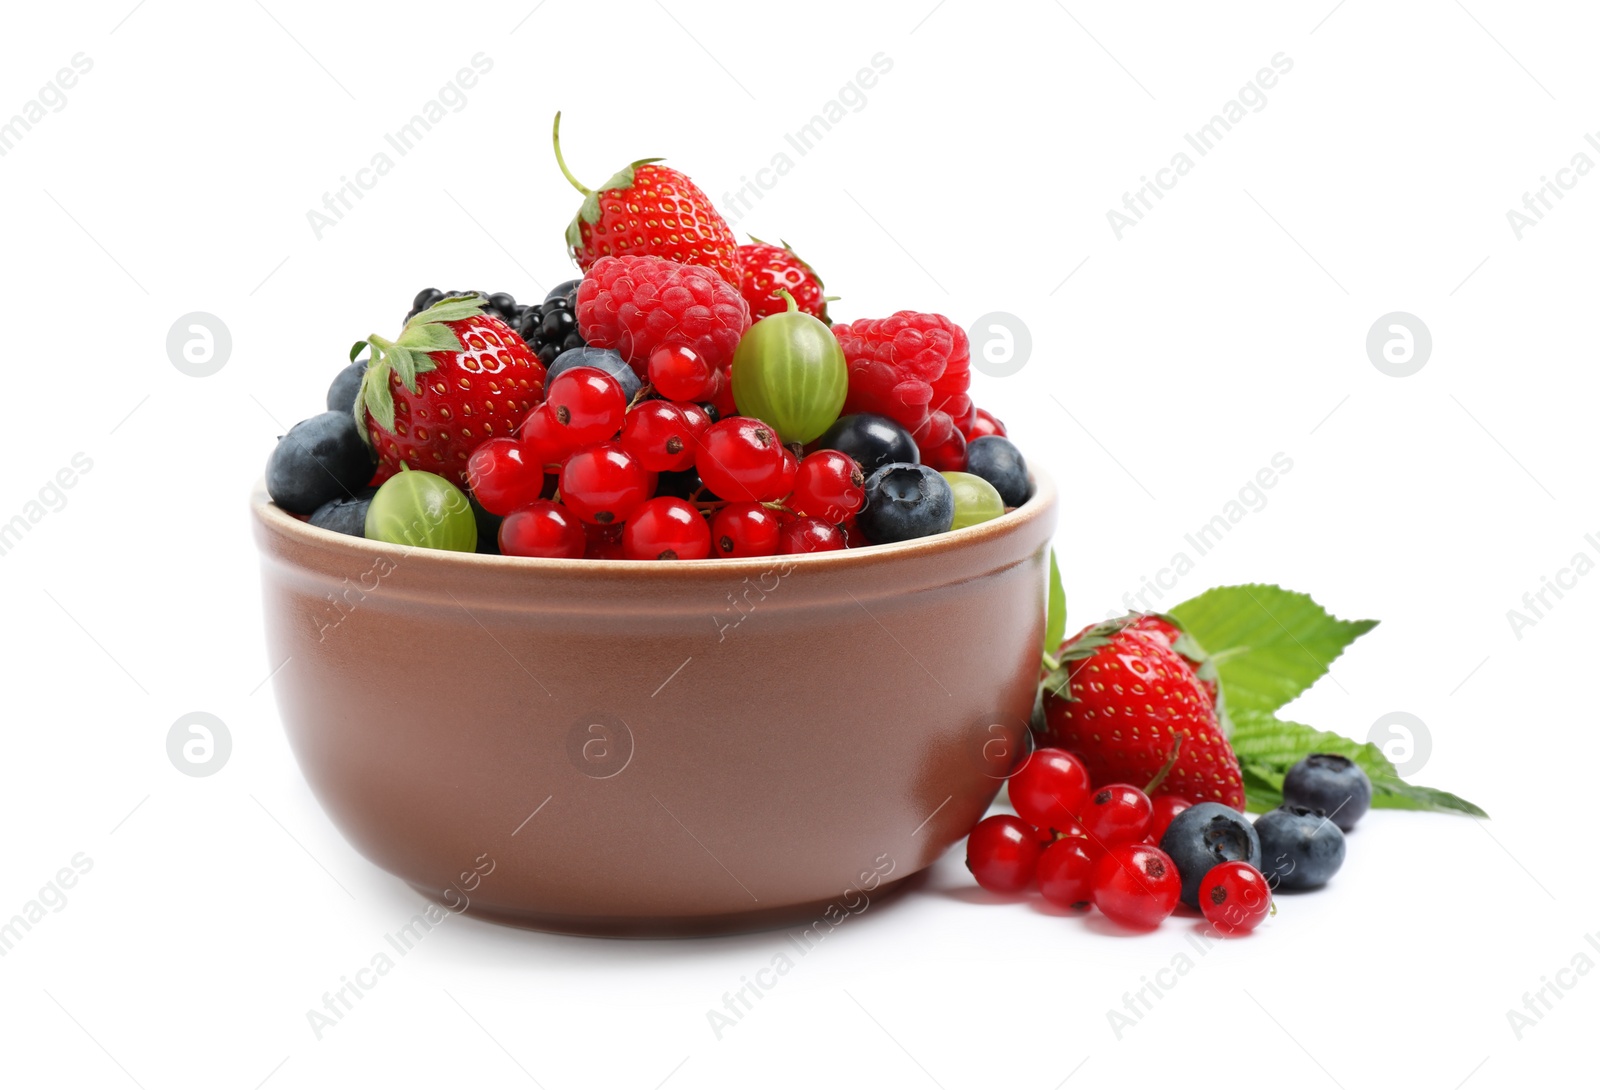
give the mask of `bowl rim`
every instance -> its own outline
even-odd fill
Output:
[[[313,526],[278,507],[266,493],[264,477],[253,487],[250,504],[257,527],[309,548],[377,559],[400,549],[403,556],[425,558],[429,564],[471,570],[576,575],[632,575],[708,573],[712,572],[753,573],[769,570],[775,562],[817,572],[870,566],[882,559],[899,560],[952,553],[1006,536],[1040,520],[1053,517],[1057,496],[1052,478],[1041,470],[1029,468],[1034,492],[1024,504],[986,522],[908,541],[825,552],[740,558],[713,557],[695,561],[540,558],[461,552],[373,541]]]

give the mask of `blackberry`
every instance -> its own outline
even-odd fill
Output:
[[[581,281],[569,280],[552,289],[541,304],[519,305],[510,293],[475,293],[486,297],[485,310],[501,319],[521,337],[546,367],[563,352],[573,348],[585,347],[586,343],[578,332],[574,308],[577,288]],[[418,293],[406,320],[445,297],[474,293],[454,291],[443,292],[433,287]]]

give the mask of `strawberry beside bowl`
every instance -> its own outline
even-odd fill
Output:
[[[411,549],[320,530],[278,509],[259,489],[253,499],[255,535],[261,552],[266,634],[279,710],[301,769],[329,816],[360,853],[447,908],[522,927],[583,934],[706,934],[844,917],[929,865],[981,817],[1026,740],[1043,636],[1042,595],[1057,499],[1049,478],[1036,473],[1033,498],[992,522],[898,544],[810,555],[694,562],[546,560]]]

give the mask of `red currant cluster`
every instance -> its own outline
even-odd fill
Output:
[[[993,815],[979,822],[967,840],[967,866],[984,890],[1014,895],[1035,887],[1051,905],[1076,911],[1094,907],[1118,925],[1139,930],[1153,929],[1177,909],[1182,883],[1178,866],[1159,845],[1174,817],[1191,806],[1187,799],[1171,795],[1149,796],[1143,789],[1123,783],[1092,788],[1088,769],[1075,755],[1059,749],[1040,749],[1008,780],[1009,798],[1018,815]],[[1272,906],[1269,885],[1259,870],[1246,862],[1223,862],[1208,870],[1201,882],[1200,909],[1222,934],[1248,933],[1267,916]]]
[[[500,517],[499,546],[504,555],[551,558],[702,559],[712,555],[733,558],[832,550],[847,547],[847,526],[864,503],[862,472],[855,460],[836,450],[820,450],[802,457],[761,420],[735,415],[727,371],[713,367],[686,345],[667,343],[649,354],[647,383],[630,402],[619,379],[601,368],[578,366],[562,371],[549,383],[545,400],[526,417],[516,438],[494,438],[477,447],[468,462],[467,481],[481,506]],[[700,483],[682,495],[658,494],[662,474],[685,475],[692,470]]]

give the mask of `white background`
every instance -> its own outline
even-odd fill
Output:
[[[94,466],[0,563],[0,607],[6,620],[0,919],[20,910],[78,852],[94,866],[0,962],[0,1078],[13,1084],[172,1087],[446,1085],[592,1087],[853,1085],[1015,1087],[1265,1084],[1489,1088],[1555,1082],[1581,1062],[1600,1001],[1600,975],[1585,977],[1519,1040],[1506,1017],[1600,932],[1591,809],[1597,579],[1582,579],[1518,637],[1506,613],[1593,545],[1594,257],[1600,177],[1586,176],[1520,241],[1505,216],[1599,128],[1591,10],[1493,0],[1205,5],[1015,2],[744,4],[487,0],[472,5],[124,2],[7,7],[0,120],[82,52],[94,67],[0,162],[7,412],[0,522],[19,512],[80,451]],[[791,242],[824,273],[840,319],[911,309],[1019,315],[1031,330],[1034,354],[1014,377],[976,376],[976,395],[1065,486],[1059,546],[1078,625],[1115,610],[1280,451],[1294,468],[1157,606],[1226,582],[1262,580],[1310,591],[1339,615],[1383,620],[1290,715],[1356,737],[1396,710],[1428,725],[1424,781],[1480,802],[1495,820],[1382,812],[1352,835],[1347,868],[1323,894],[1289,898],[1256,936],[1211,951],[1120,1040],[1106,1014],[1189,947],[1190,919],[1137,938],[978,895],[953,851],[910,896],[865,912],[808,957],[719,1041],[705,1014],[786,946],[778,932],[696,942],[582,940],[450,919],[319,1041],[305,1017],[421,906],[417,895],[352,852],[315,805],[284,743],[267,675],[245,499],[281,426],[310,415],[353,338],[393,330],[420,287],[504,289],[533,300],[568,274],[560,235],[577,202],[548,153],[548,119],[560,107],[573,169],[597,183],[630,158],[664,154],[719,199],[787,149],[795,163],[735,228]],[[494,63],[467,99],[319,241],[305,217],[479,51]],[[1105,216],[1280,52],[1294,68],[1136,227],[1116,238]],[[1380,374],[1364,350],[1369,326],[1392,310],[1421,317],[1435,341],[1428,365],[1409,379]],[[164,350],[168,327],[192,310],[216,314],[232,331],[231,359],[209,379],[181,375]],[[165,754],[168,726],[196,709],[225,720],[234,753],[211,778],[181,776]],[[881,52],[893,67],[806,156],[784,143]]]

